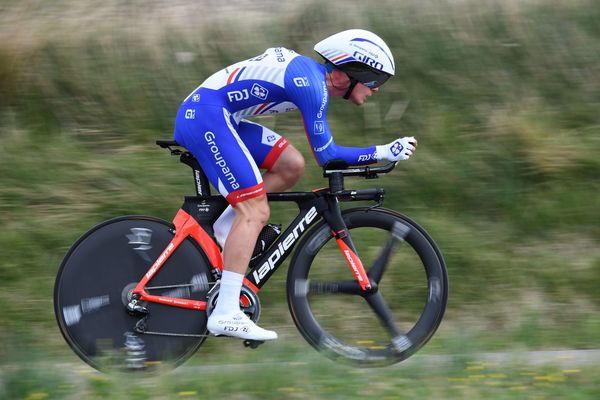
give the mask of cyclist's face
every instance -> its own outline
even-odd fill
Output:
[[[353,90],[349,99],[353,103],[357,105],[362,105],[366,100],[370,96],[375,92],[379,90],[378,88],[372,89],[366,86],[361,83],[358,83]]]
[[[351,81],[347,74],[339,70],[335,70],[328,74],[326,81],[329,92],[331,96],[343,96],[347,91],[350,86]],[[379,90],[379,88],[371,89],[361,83],[357,83],[352,92],[348,100],[357,105],[362,105],[371,94]]]

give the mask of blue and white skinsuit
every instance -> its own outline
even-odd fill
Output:
[[[178,110],[174,134],[175,140],[190,151],[197,159],[210,181],[232,205],[265,194],[259,167],[270,170],[288,144],[285,138],[263,126],[246,120],[246,117],[291,111],[299,109],[303,117],[306,134],[317,162],[322,166],[329,160],[340,159],[351,165],[375,164],[375,146],[364,148],[345,147],[336,145],[329,129],[326,116],[329,96],[326,84],[326,68],[312,59],[285,48],[269,48],[261,55],[235,64],[213,74],[185,99]]]

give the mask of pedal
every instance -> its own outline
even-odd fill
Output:
[[[244,340],[243,343],[245,347],[249,347],[253,349],[255,349],[260,345],[264,343],[264,341],[256,340]]]

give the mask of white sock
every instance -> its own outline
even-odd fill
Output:
[[[217,299],[217,303],[212,313],[216,315],[232,314],[240,311],[239,301],[240,297],[241,289],[243,283],[244,275],[230,271],[223,271],[221,278],[218,298]]]
[[[217,241],[223,250],[224,248],[225,242],[230,231],[234,220],[236,215],[234,208],[230,204],[216,221],[213,225],[214,234]]]

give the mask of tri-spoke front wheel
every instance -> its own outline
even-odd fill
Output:
[[[362,262],[376,290],[370,293],[362,292],[333,237],[329,227],[323,223],[315,227],[300,244],[290,265],[288,277],[288,301],[292,316],[300,332],[312,346],[334,359],[343,358],[366,365],[392,364],[403,360],[413,354],[429,340],[441,322],[447,301],[448,289],[447,274],[443,259],[435,243],[421,227],[401,214],[385,209],[356,208],[344,212],[343,216]]]

